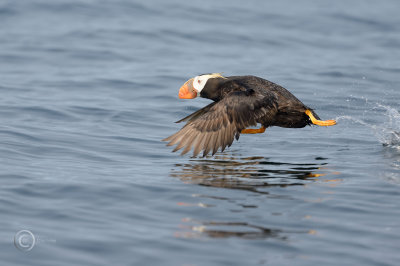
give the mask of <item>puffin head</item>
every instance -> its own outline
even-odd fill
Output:
[[[210,74],[203,74],[190,79],[186,82],[182,86],[179,91],[179,98],[184,99],[192,99],[197,97],[200,96],[201,91],[205,88],[207,84],[210,79],[221,78],[226,79],[219,73],[214,73]]]

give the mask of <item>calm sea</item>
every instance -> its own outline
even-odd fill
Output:
[[[40,0],[2,0],[0,7],[0,264],[9,266],[24,265],[105,265],[399,265],[400,257],[400,5],[400,1],[216,1]],[[209,103],[208,99],[180,100],[177,96],[179,87],[188,79],[200,73],[223,72],[226,76],[251,74],[265,78],[286,87],[306,104],[316,109],[322,119],[338,119],[338,125],[329,128],[309,127],[302,129],[269,128],[264,135],[244,135],[227,150],[213,157],[193,158],[173,153],[161,140],[177,131],[183,125],[172,123]]]

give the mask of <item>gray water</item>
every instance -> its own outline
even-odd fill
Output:
[[[399,1],[166,1],[91,0],[23,1],[0,1],[0,166],[0,265],[348,265],[398,265],[400,258],[400,113],[400,30]],[[265,134],[244,135],[227,150],[213,157],[193,158],[174,153],[160,140],[176,132],[183,125],[172,123],[209,103],[207,99],[181,100],[177,97],[179,87],[188,79],[200,73],[223,72],[225,76],[253,74],[285,86],[306,104],[314,108],[323,119],[338,119],[338,125],[329,128],[309,127],[301,129],[268,128]],[[35,238],[34,246],[28,236],[15,244],[16,233],[27,229]],[[31,245],[31,250],[20,248]]]

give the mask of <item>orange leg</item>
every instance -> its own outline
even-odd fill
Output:
[[[241,134],[254,134],[263,133],[265,132],[265,128],[263,125],[261,128],[257,129],[245,129],[241,131]]]
[[[323,121],[316,119],[310,110],[306,110],[305,112],[310,118],[312,123],[316,125],[323,126],[329,126],[336,125],[336,121],[334,120],[327,120]]]

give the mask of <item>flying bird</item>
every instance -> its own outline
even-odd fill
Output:
[[[182,155],[187,153],[193,148],[193,156],[197,156],[202,151],[204,156],[211,152],[213,156],[219,149],[223,150],[232,145],[234,139],[238,140],[241,134],[251,134],[264,133],[266,128],[273,126],[288,128],[302,128],[308,125],[331,126],[336,124],[335,120],[321,121],[315,111],[305,105],[286,89],[272,82],[256,76],[235,76],[225,77],[218,73],[203,74],[190,79],[179,89],[179,99],[192,99],[199,97],[211,99],[213,102],[201,109],[178,121],[176,123],[187,121],[180,131],[162,140],[170,142],[166,146],[176,145],[173,152],[183,148]],[[258,124],[262,125],[257,129],[247,128]]]

